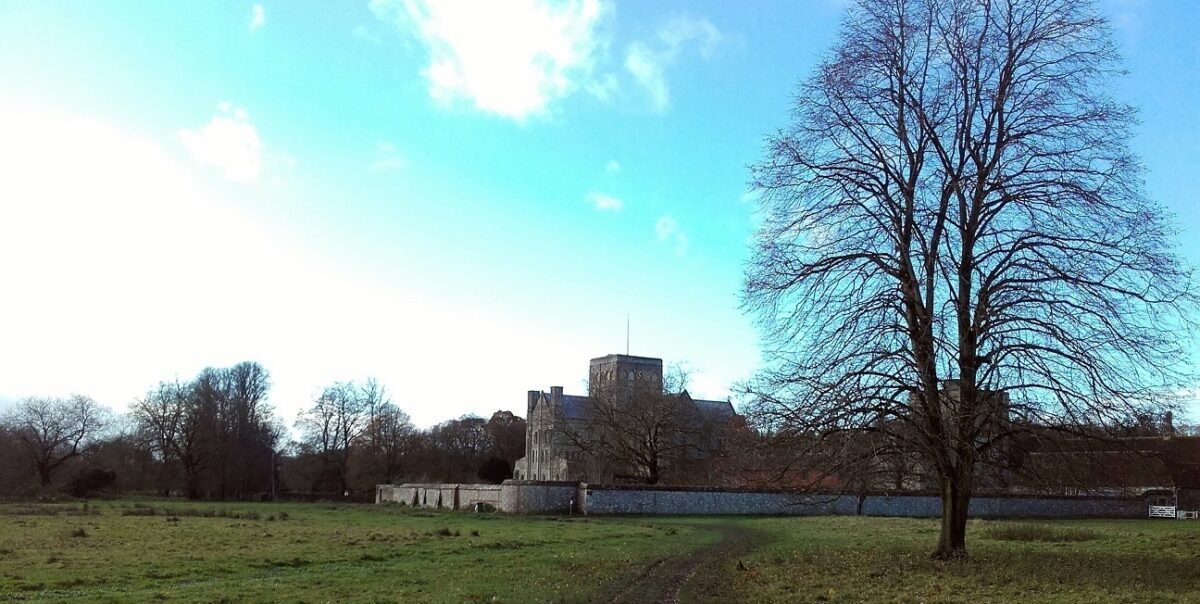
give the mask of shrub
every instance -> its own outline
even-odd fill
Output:
[[[82,470],[73,476],[68,485],[68,489],[72,496],[79,497],[86,497],[93,492],[104,489],[112,485],[116,479],[116,474],[112,470],[96,468],[88,468]]]

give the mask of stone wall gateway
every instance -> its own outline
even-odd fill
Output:
[[[939,517],[942,509],[938,497],[923,495],[871,495],[861,498],[850,495],[799,495],[783,492],[697,488],[588,485],[584,483],[509,480],[500,485],[454,484],[422,484],[378,485],[376,492],[376,503],[397,503],[429,508],[470,509],[477,503],[486,503],[503,512],[523,514],[682,515],[855,515],[909,517]],[[1044,496],[978,496],[971,500],[970,515],[979,518],[1142,518],[1147,516],[1147,503],[1139,498]]]

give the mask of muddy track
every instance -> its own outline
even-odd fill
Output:
[[[744,527],[731,525],[696,525],[701,530],[712,530],[722,537],[717,543],[681,555],[657,559],[644,567],[631,577],[608,587],[596,601],[614,604],[656,602],[666,604],[675,604],[681,602],[680,595],[687,586],[690,593],[689,601],[728,602],[735,599],[729,584],[721,574],[732,564],[736,564],[737,557],[745,554],[765,540],[765,534]]]

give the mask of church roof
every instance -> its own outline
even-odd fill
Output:
[[[563,395],[561,399],[563,416],[568,419],[587,419],[590,399],[586,396],[570,395]]]
[[[717,401],[697,399],[691,399],[697,409],[705,419],[707,421],[726,421],[731,418],[736,414],[732,404],[728,401]]]

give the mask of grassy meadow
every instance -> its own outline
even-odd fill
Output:
[[[714,536],[700,530],[630,520],[613,522],[578,518],[540,518],[414,510],[397,506],[146,501],[79,504],[0,504],[0,600],[130,602],[186,601],[191,602],[279,601],[298,602],[513,602],[586,600],[596,587],[649,558],[705,545]]]
[[[938,524],[930,520],[839,517],[755,520],[754,526],[775,536],[745,559],[747,570],[733,573],[739,593],[753,593],[755,602],[831,601],[836,602],[1045,602],[1068,603],[1115,602],[1200,602],[1200,522],[1179,520],[971,521],[968,530],[969,561],[941,562],[928,558],[938,536]]]
[[[54,504],[0,503],[0,601],[159,602],[536,602],[641,601],[639,594],[666,592],[633,589],[639,581],[675,582],[680,601],[816,602],[1039,602],[1200,602],[1200,521],[1160,521],[972,522],[969,532],[970,561],[942,563],[927,558],[937,537],[937,523],[927,520],[840,517],[828,518],[547,518],[417,510],[396,506],[252,503],[197,503],[149,500]]]

